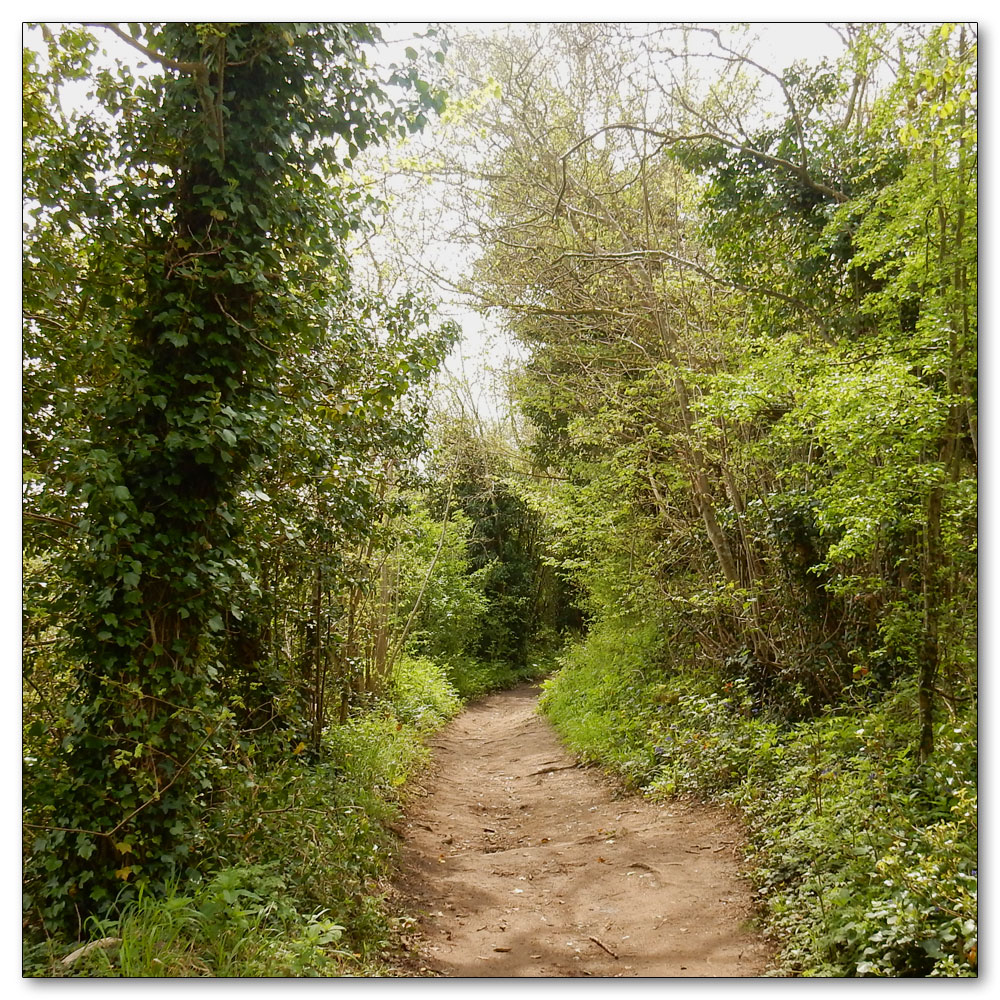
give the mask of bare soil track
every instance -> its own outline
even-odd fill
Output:
[[[436,737],[434,770],[411,803],[404,825],[401,874],[396,887],[405,910],[418,916],[417,930],[405,940],[408,951],[396,973],[401,976],[500,977],[749,977],[762,975],[770,957],[770,946],[748,926],[752,913],[750,891],[738,874],[739,827],[721,810],[678,803],[657,804],[622,793],[596,769],[578,766],[559,741],[549,722],[535,712],[538,688],[528,684],[474,703]]]

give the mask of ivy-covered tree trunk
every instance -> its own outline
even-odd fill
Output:
[[[55,920],[87,915],[115,898],[124,886],[145,880],[155,885],[183,868],[197,848],[202,795],[210,786],[207,752],[227,716],[212,689],[214,636],[221,631],[241,565],[236,500],[245,473],[263,459],[274,433],[266,416],[279,346],[325,322],[323,276],[338,261],[350,214],[330,199],[328,184],[339,169],[334,136],[344,139],[340,159],[386,132],[389,121],[372,106],[379,87],[366,74],[358,44],[373,38],[365,26],[211,25],[172,24],[149,32],[138,46],[167,68],[136,148],[122,150],[122,157],[149,162],[147,186],[131,193],[148,218],[145,246],[134,248],[132,272],[138,306],[121,320],[131,327],[120,378],[108,390],[76,484],[87,510],[81,528],[83,556],[73,566],[80,597],[72,628],[81,667],[64,764],[50,791],[52,827],[35,848],[50,855],[46,913]]]

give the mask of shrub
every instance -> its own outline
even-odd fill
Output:
[[[654,626],[632,628],[622,624],[603,623],[586,640],[569,649],[559,660],[564,666],[555,676],[544,682],[540,703],[573,750],[583,759],[610,767],[635,786],[642,786],[653,777],[658,761],[654,736],[659,709],[658,698],[664,689],[662,668],[655,666],[660,638]]]
[[[459,694],[449,679],[445,668],[428,658],[403,656],[395,666],[391,683],[390,697],[395,715],[401,720],[421,731],[436,729],[459,711],[461,706]]]
[[[90,940],[121,939],[111,947],[95,947],[66,969],[55,959],[73,950],[72,942],[28,942],[24,956],[26,974],[89,976],[287,976],[364,974],[374,968],[392,932],[392,919],[383,896],[384,882],[397,841],[389,826],[397,818],[405,780],[429,757],[420,736],[443,723],[461,705],[442,668],[427,660],[403,659],[397,667],[390,698],[324,732],[319,758],[308,760],[292,746],[240,764],[219,762],[218,772],[229,784],[216,790],[209,832],[202,851],[202,879],[173,884],[165,893],[154,894],[139,886],[137,897],[121,903],[107,920],[89,922]]]

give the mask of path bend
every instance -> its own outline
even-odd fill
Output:
[[[723,810],[674,802],[659,804],[621,793],[596,769],[577,766],[546,719],[536,712],[538,686],[526,685],[475,702],[434,738],[435,765],[411,803],[404,823],[400,878],[396,887],[405,910],[419,918],[399,975],[466,977],[757,977],[766,969],[771,949],[750,927],[753,910],[750,889],[738,874],[739,829]]]

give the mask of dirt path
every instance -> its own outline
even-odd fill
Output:
[[[526,685],[473,704],[434,739],[436,768],[407,813],[399,889],[408,912],[420,916],[401,975],[466,977],[677,976],[759,976],[767,964],[768,946],[746,926],[751,910],[748,887],[738,879],[735,855],[739,833],[721,811],[672,803],[660,806],[632,796],[622,797],[598,770],[576,767],[549,723],[535,712],[538,688]]]

